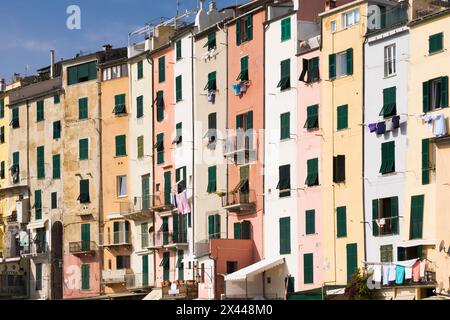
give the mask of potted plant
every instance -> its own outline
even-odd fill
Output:
[[[368,280],[370,275],[367,271],[358,269],[352,274],[350,282],[345,289],[345,295],[349,297],[350,300],[370,300],[373,294],[373,290],[369,289],[367,285]]]

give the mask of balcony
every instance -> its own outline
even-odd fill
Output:
[[[120,212],[123,217],[135,221],[141,221],[151,219],[153,216],[152,212],[150,209],[153,205],[154,197],[147,196],[145,197],[134,197],[134,200],[131,202],[120,202]]]
[[[375,236],[379,236],[396,235],[398,234],[399,222],[399,217],[397,216],[395,217],[387,217],[373,220],[372,222],[374,227],[378,229],[378,233],[376,229],[375,228],[374,235]]]
[[[383,30],[401,26],[407,23],[409,18],[408,15],[408,3],[406,2],[395,6],[388,9],[383,9],[375,11],[372,16],[368,19],[368,23],[367,34],[375,33]]]
[[[118,270],[103,270],[102,273],[102,283],[109,286],[118,284],[122,284],[125,283],[126,279],[127,269],[122,269]]]
[[[25,258],[37,257],[45,255],[50,252],[49,251],[48,243],[46,242],[32,242],[34,243],[30,243],[26,246],[21,247],[21,256]]]
[[[228,159],[232,161],[237,165],[242,165],[246,164],[250,162],[256,161],[257,157],[257,134],[249,130],[249,131],[245,133],[240,129],[238,132],[232,135],[228,136],[224,145],[224,156]]]
[[[154,286],[153,279],[153,277],[148,273],[139,273],[135,274],[129,274],[125,275],[125,284],[126,288],[130,291],[143,290],[147,290]]]
[[[256,206],[256,194],[254,190],[250,190],[246,191],[235,191],[227,193],[222,197],[222,207],[227,210],[231,212],[239,213],[253,211]]]
[[[159,192],[159,193],[150,196],[151,200],[150,204],[151,210],[152,210],[161,214],[161,213],[171,211],[176,208],[175,207],[171,202],[171,200],[172,194],[170,193]]]
[[[129,231],[114,231],[116,232],[111,232],[111,234],[100,235],[100,239],[103,240],[102,246],[104,247],[113,248],[124,248],[122,247],[128,248],[132,246],[131,236],[131,232]]]
[[[189,244],[188,245],[187,232],[185,231],[183,232],[176,232],[178,233],[170,232],[158,232],[156,236],[156,242],[160,244],[165,248],[172,248],[177,249],[188,248]]]
[[[95,252],[98,248],[96,243],[92,241],[77,241],[75,242],[70,242],[69,245],[69,252],[74,255],[82,255],[95,254]]]

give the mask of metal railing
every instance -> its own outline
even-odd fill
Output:
[[[125,275],[125,284],[126,288],[130,290],[137,289],[143,289],[147,288],[152,287],[154,286],[153,279],[153,274],[147,273],[137,273],[133,274],[129,274]]]
[[[256,157],[257,147],[257,134],[253,130],[249,130],[245,132],[239,129],[238,131],[228,136],[224,145],[224,155],[229,157],[234,156],[240,156],[245,157],[250,160]]]
[[[30,243],[26,246],[23,246],[21,250],[21,254],[24,255],[34,255],[45,254],[49,252],[49,246],[47,242],[41,242],[37,241],[35,242]]]
[[[245,191],[229,192],[222,196],[222,206],[224,207],[237,206],[253,204],[256,202],[256,195],[255,191],[251,189],[252,190]]]
[[[76,241],[74,242],[69,242],[69,252],[72,253],[82,253],[89,252],[97,250],[97,244],[93,241]]]
[[[404,3],[396,6],[387,10],[380,12],[371,17],[374,23],[369,23],[367,32],[370,33],[397,26],[407,23],[409,18],[408,15],[408,3]]]
[[[149,210],[153,205],[154,201],[154,197],[147,195],[148,196],[140,197],[134,197],[132,202],[119,202],[120,212],[122,214],[132,213],[139,212],[146,210]]]
[[[172,197],[173,193],[171,192],[158,192],[150,196],[150,207],[154,210],[165,209],[169,209],[174,207],[173,203],[172,202]]]
[[[100,245],[107,246],[132,245],[131,231],[127,231],[121,230],[120,231],[116,231],[108,233],[101,233],[100,236]]]
[[[162,245],[183,244],[188,243],[187,235],[187,231],[181,232],[175,232],[177,233],[171,232],[164,232],[162,231],[157,233],[155,238],[156,242],[158,245]]]
[[[378,227],[378,236],[390,235],[394,235],[398,234],[399,226],[399,218],[400,217],[397,216],[393,217],[387,217],[373,220],[373,224]]]

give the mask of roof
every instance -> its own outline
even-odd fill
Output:
[[[445,15],[450,13],[450,8],[439,11],[435,12],[434,12],[430,14],[423,16],[414,20],[409,23],[409,26],[414,26],[423,22],[425,22]]]
[[[225,281],[242,281],[246,280],[250,276],[252,276],[273,268],[285,263],[284,258],[276,257],[272,258],[264,259],[256,263],[241,269],[233,273],[229,274],[225,277]]]

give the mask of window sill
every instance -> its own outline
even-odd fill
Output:
[[[441,49],[441,50],[433,52],[430,53],[430,51],[427,56],[432,56],[442,53],[446,51],[446,49]]]
[[[305,232],[304,236],[309,237],[316,236],[319,234],[317,233],[310,233],[306,234]]]
[[[117,198],[120,199],[126,198],[129,196],[125,195],[118,195]]]
[[[386,79],[393,78],[397,76],[397,73],[393,73],[393,74],[382,77],[384,78],[382,79]]]
[[[347,238],[347,235],[343,236],[336,236],[337,239],[343,239]]]
[[[430,113],[435,112],[442,111],[447,108],[448,108],[448,106],[444,106],[444,107],[435,108],[435,109],[427,111],[426,113]]]
[[[280,138],[280,143],[290,141],[294,139],[290,137],[289,137],[287,138]]]
[[[125,117],[129,115],[128,113],[122,113],[118,114],[114,114],[115,117]]]
[[[80,119],[79,117],[78,121],[80,122],[84,121],[88,121],[90,119],[88,118],[84,118]]]
[[[348,126],[347,128],[339,129],[336,130],[336,133],[341,132],[345,132],[343,131],[349,130]]]
[[[397,172],[389,172],[387,173],[383,173],[378,177],[386,177],[393,176],[397,175]]]
[[[114,157],[115,159],[124,158],[128,156],[127,154],[123,155],[117,155]]]

